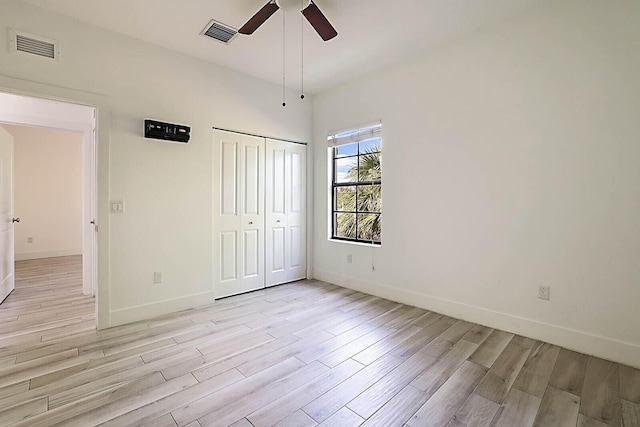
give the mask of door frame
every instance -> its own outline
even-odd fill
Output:
[[[94,109],[94,127],[35,117],[12,115],[5,112],[0,117],[0,121],[9,124],[48,127],[83,132],[83,179],[87,172],[91,179],[83,180],[83,254],[89,250],[92,260],[85,270],[83,267],[83,284],[88,278],[92,286],[82,290],[86,293],[96,295],[96,329],[103,329],[110,326],[109,281],[109,248],[108,193],[110,107],[108,98],[100,95],[6,77],[0,75],[0,91],[9,94],[90,107]],[[91,220],[96,220],[95,230],[92,234],[87,231]],[[99,224],[100,232],[96,233]]]

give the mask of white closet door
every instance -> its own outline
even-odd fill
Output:
[[[266,146],[266,257],[266,285],[271,286],[306,278],[306,146],[299,144],[267,139]]]
[[[215,130],[214,135],[214,200],[218,210],[214,216],[214,296],[218,298],[264,288],[265,284],[264,263],[265,258],[264,247],[264,162],[265,142],[262,138]]]

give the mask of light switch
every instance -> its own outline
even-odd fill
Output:
[[[110,201],[110,213],[124,213],[124,201],[120,200],[113,200],[115,201]]]

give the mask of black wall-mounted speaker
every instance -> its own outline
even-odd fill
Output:
[[[177,142],[188,143],[190,139],[190,127],[186,126],[161,122],[148,119],[144,121],[144,137],[147,138],[158,139]]]

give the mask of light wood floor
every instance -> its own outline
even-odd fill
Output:
[[[319,282],[301,282],[223,300],[208,307],[98,332],[94,330],[94,299],[81,295],[81,261],[78,256],[16,263],[17,288],[0,307],[0,425],[43,426],[59,425],[86,426],[102,424],[112,426],[315,426],[406,426],[640,426],[640,371],[527,338],[492,329]]]

